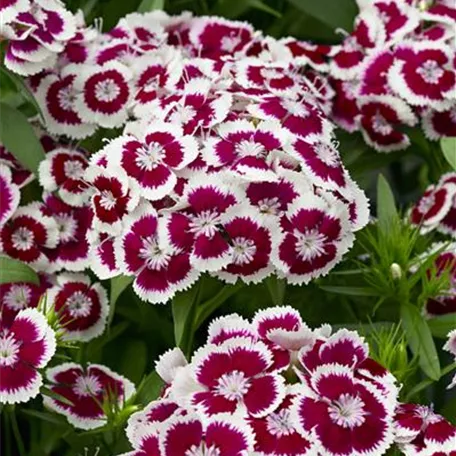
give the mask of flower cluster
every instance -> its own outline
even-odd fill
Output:
[[[396,441],[399,447],[405,456],[419,456],[423,455],[438,456],[452,456],[456,447],[456,427],[451,424],[441,416],[437,414],[429,407],[421,405],[409,404],[401,404],[396,411],[395,422]]]
[[[187,14],[172,18],[161,12],[127,15],[107,34],[85,26],[78,16],[78,31],[58,56],[56,65],[28,79],[43,112],[47,130],[61,138],[51,142],[46,138],[46,157],[39,166],[39,182],[44,189],[43,200],[17,208],[18,192],[15,176],[20,170],[5,158],[4,182],[9,191],[1,235],[3,252],[29,264],[38,271],[50,272],[91,270],[102,280],[121,274],[135,276],[133,288],[142,299],[155,303],[166,303],[176,292],[192,285],[202,273],[209,273],[225,281],[259,282],[271,274],[286,278],[289,283],[302,284],[328,272],[352,246],[355,232],[368,222],[368,201],[343,167],[333,135],[333,125],[325,118],[328,96],[313,72],[320,65],[311,48],[290,39],[277,41],[254,32],[249,24],[208,17],[195,18]],[[66,138],[84,138],[100,127],[119,127],[125,124],[123,133],[91,157],[83,150],[69,146]],[[299,68],[308,63],[311,69],[303,72]]]
[[[331,48],[329,60],[329,82],[335,93],[332,106],[332,118],[343,128],[350,132],[361,131],[366,142],[378,151],[389,152],[406,148],[410,143],[410,138],[404,130],[420,122],[426,136],[432,140],[456,135],[455,68],[455,57],[454,44],[456,25],[456,7],[453,1],[441,0],[432,1],[392,0],[377,0],[371,1],[357,0],[360,11],[355,21],[353,32],[345,37],[342,44]]]
[[[397,404],[398,389],[393,376],[375,361],[368,357],[368,346],[356,332],[341,329],[333,332],[328,325],[312,330],[302,321],[298,312],[290,307],[277,307],[259,311],[250,322],[235,314],[213,320],[209,328],[207,343],[196,351],[188,364],[179,349],[166,352],[157,363],[157,371],[167,384],[162,397],[131,417],[127,429],[127,435],[135,450],[128,455],[143,456],[156,456],[217,454],[235,456],[244,456],[248,454],[275,455],[335,455],[384,454],[394,441],[394,414]]]
[[[452,172],[443,175],[437,184],[430,185],[412,209],[410,216],[410,221],[414,224],[420,226],[423,233],[429,232],[435,230],[456,238],[456,173]]]

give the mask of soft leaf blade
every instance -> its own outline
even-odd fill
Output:
[[[4,255],[0,255],[0,284],[10,283],[25,282],[30,283],[39,284],[39,278],[35,271],[31,267],[24,263],[18,260],[10,258]]]
[[[8,151],[12,153],[19,162],[26,168],[37,175],[38,168],[40,163],[45,157],[45,152],[26,116],[16,109],[13,108],[4,103],[0,103],[0,141]]]
[[[441,139],[440,143],[443,154],[448,162],[452,167],[455,171],[456,169],[456,137],[445,137]]]
[[[401,320],[403,328],[405,332],[408,343],[412,351],[418,358],[420,366],[424,373],[430,378],[436,381],[441,377],[441,372],[440,363],[436,347],[429,326],[417,307],[404,303],[401,307]]]

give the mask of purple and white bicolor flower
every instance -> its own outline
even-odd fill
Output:
[[[37,370],[46,366],[54,354],[56,349],[55,334],[47,322],[45,316],[35,309],[23,309],[17,314],[10,327],[5,327],[0,320],[0,403],[11,403],[26,402],[37,396],[42,385],[42,376]]]
[[[12,173],[9,167],[3,164],[0,164],[0,227],[2,227],[11,217],[19,206],[20,196],[20,189],[13,181]]]

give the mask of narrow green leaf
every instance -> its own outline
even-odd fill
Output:
[[[21,409],[21,413],[22,413],[31,417],[48,422],[54,425],[68,426],[67,422],[64,418],[59,415],[51,413],[38,411],[31,409]]]
[[[55,400],[63,403],[70,406],[74,406],[75,404],[71,401],[65,397],[44,386],[40,387],[40,392],[42,395],[50,397]]]
[[[418,357],[420,366],[424,373],[430,378],[436,381],[441,377],[441,370],[438,355],[430,329],[426,321],[421,314],[418,308],[406,303],[401,306],[401,320],[403,328],[405,332],[408,343],[414,355]]]
[[[320,289],[333,293],[341,294],[345,295],[354,296],[380,296],[378,291],[368,287],[361,287],[339,286],[320,286]]]
[[[39,284],[39,280],[38,276],[35,271],[26,264],[18,260],[14,259],[1,255],[0,256],[0,284],[20,282],[27,282],[37,284]]]
[[[160,394],[164,386],[164,383],[160,376],[154,370],[142,381],[138,388],[136,398],[136,402],[139,403],[146,404],[156,399]]]
[[[446,159],[455,171],[456,169],[456,137],[445,137],[441,139],[440,143],[442,151]]]
[[[387,232],[392,222],[398,219],[398,213],[396,208],[395,199],[392,191],[387,181],[381,173],[378,178],[377,185],[377,211],[379,227],[383,232]]]
[[[273,303],[274,305],[279,306],[283,305],[286,289],[286,280],[278,278],[278,277],[274,275],[269,277],[264,281],[267,287]]]
[[[256,9],[267,13],[277,18],[281,18],[281,14],[260,0],[224,0],[217,2],[211,11],[211,15],[217,15],[233,19],[243,15],[250,9]]]
[[[320,21],[334,29],[341,28],[350,33],[353,29],[354,20],[357,14],[358,9],[354,0],[287,0],[303,12],[320,20]]]
[[[40,107],[33,94],[25,83],[23,79],[19,76],[13,73],[4,67],[0,66],[0,75],[8,78],[12,82],[16,89],[19,94],[28,102],[33,105],[34,108],[43,121],[44,123],[44,118]]]
[[[451,314],[442,315],[434,317],[428,320],[427,321],[429,327],[433,336],[436,337],[446,339],[449,332],[456,328],[456,313],[449,313]]]
[[[141,13],[144,13],[149,12],[155,10],[163,10],[165,5],[165,0],[143,0],[140,4],[137,11]]]
[[[110,325],[114,317],[116,303],[122,292],[131,284],[135,277],[120,275],[119,276],[113,277],[110,282],[111,283],[110,298],[110,307],[108,319],[108,328]]]
[[[138,383],[143,376],[146,368],[147,360],[147,344],[142,340],[134,339],[128,341],[127,344],[122,347],[121,353],[122,361],[120,365],[120,372],[131,380],[136,384]]]
[[[195,330],[199,328],[201,324],[227,300],[239,290],[245,286],[245,285],[242,281],[238,280],[235,284],[231,285],[226,285],[214,296],[200,305],[197,311],[197,315],[195,319]]]
[[[190,347],[193,338],[195,314],[195,308],[197,304],[201,279],[200,281],[188,290],[177,293],[172,300],[172,309],[174,325],[174,330],[175,342],[183,351],[186,355]]]
[[[26,116],[16,109],[12,108],[4,103],[0,103],[0,141],[18,160],[24,167],[36,174],[38,169],[39,164],[45,157],[44,150]]]

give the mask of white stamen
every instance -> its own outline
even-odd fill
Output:
[[[154,142],[147,147],[142,148],[138,153],[136,160],[137,165],[141,168],[149,171],[157,167],[158,164],[161,163],[164,153],[164,149],[162,145]]]
[[[196,215],[191,215],[190,217],[191,221],[189,225],[189,231],[196,234],[203,234],[211,238],[218,232],[217,224],[219,221],[219,214],[215,211],[206,210]]]
[[[94,396],[98,394],[102,390],[102,386],[100,382],[96,376],[92,375],[82,375],[77,378],[73,387],[73,391],[79,396],[83,397]]]
[[[236,153],[242,156],[249,156],[258,157],[263,155],[265,151],[264,146],[260,143],[250,140],[243,140],[235,146]]]
[[[139,252],[139,256],[145,260],[148,268],[150,269],[159,270],[166,267],[172,255],[159,245],[158,240],[154,237],[150,237],[143,240],[143,246]]]
[[[313,260],[312,259],[325,253],[325,246],[326,236],[318,231],[316,228],[311,230],[307,230],[305,234],[299,232],[295,232],[295,236],[297,237],[296,248],[297,254],[305,261]]]
[[[375,132],[380,134],[384,136],[391,134],[393,130],[393,129],[391,125],[381,114],[377,112],[372,119],[372,127]]]
[[[64,87],[58,92],[57,96],[58,102],[62,110],[72,111],[73,109],[74,102],[76,98],[76,95],[74,91],[71,87]]]
[[[64,243],[72,241],[76,239],[75,235],[78,227],[78,223],[76,219],[69,214],[60,214],[53,216],[58,226],[59,233],[60,237],[60,241]]]
[[[84,168],[83,163],[77,160],[69,160],[64,163],[64,172],[67,178],[71,179],[78,180],[82,178],[84,174]]]
[[[106,79],[101,81],[96,84],[95,89],[95,96],[99,101],[106,102],[111,102],[115,100],[119,96],[120,92],[120,88],[114,80],[110,79]]]
[[[12,235],[12,241],[13,247],[17,250],[27,251],[33,246],[34,242],[34,233],[26,227],[18,227]]]
[[[433,60],[427,60],[417,69],[417,73],[421,76],[426,83],[431,84],[438,84],[440,79],[444,73],[444,69],[440,68],[437,62]]]
[[[220,395],[224,397],[229,400],[236,401],[241,400],[248,390],[250,385],[248,379],[246,379],[244,373],[239,371],[233,371],[223,375],[219,378],[217,387],[216,388],[216,392]]]
[[[114,196],[112,192],[108,190],[106,190],[101,193],[101,196],[99,204],[106,210],[112,210],[116,205],[117,200]]]
[[[20,349],[20,343],[16,340],[12,334],[8,335],[4,333],[0,338],[0,366],[4,367],[13,365],[19,360],[18,356]]]
[[[238,237],[233,240],[233,262],[237,265],[241,265],[249,263],[252,261],[256,252],[257,248],[253,240],[242,237]]]
[[[277,215],[280,209],[281,204],[278,197],[274,197],[272,198],[266,198],[258,201],[258,206],[261,213],[263,213],[273,215]]]
[[[338,400],[332,402],[329,409],[329,416],[336,424],[343,427],[352,429],[361,425],[365,422],[365,416],[369,413],[364,410],[364,402],[359,397],[348,394],[342,394]]]
[[[92,306],[92,301],[83,291],[77,291],[71,295],[66,302],[66,306],[71,317],[76,318],[82,318],[87,317],[90,313]]]
[[[337,151],[332,144],[321,142],[315,144],[314,149],[317,155],[322,162],[331,167],[335,167],[339,165],[339,156]]]
[[[193,445],[185,454],[185,456],[220,456],[220,452],[219,449],[214,446],[207,447],[205,442],[203,442],[199,445]]]
[[[12,285],[10,289],[3,297],[3,301],[6,306],[11,309],[17,311],[21,310],[27,307],[30,302],[31,298],[32,292],[29,286],[25,285]]]
[[[266,419],[267,428],[270,434],[279,438],[285,436],[292,434],[295,430],[290,414],[289,410],[283,409],[278,412],[270,414]]]

